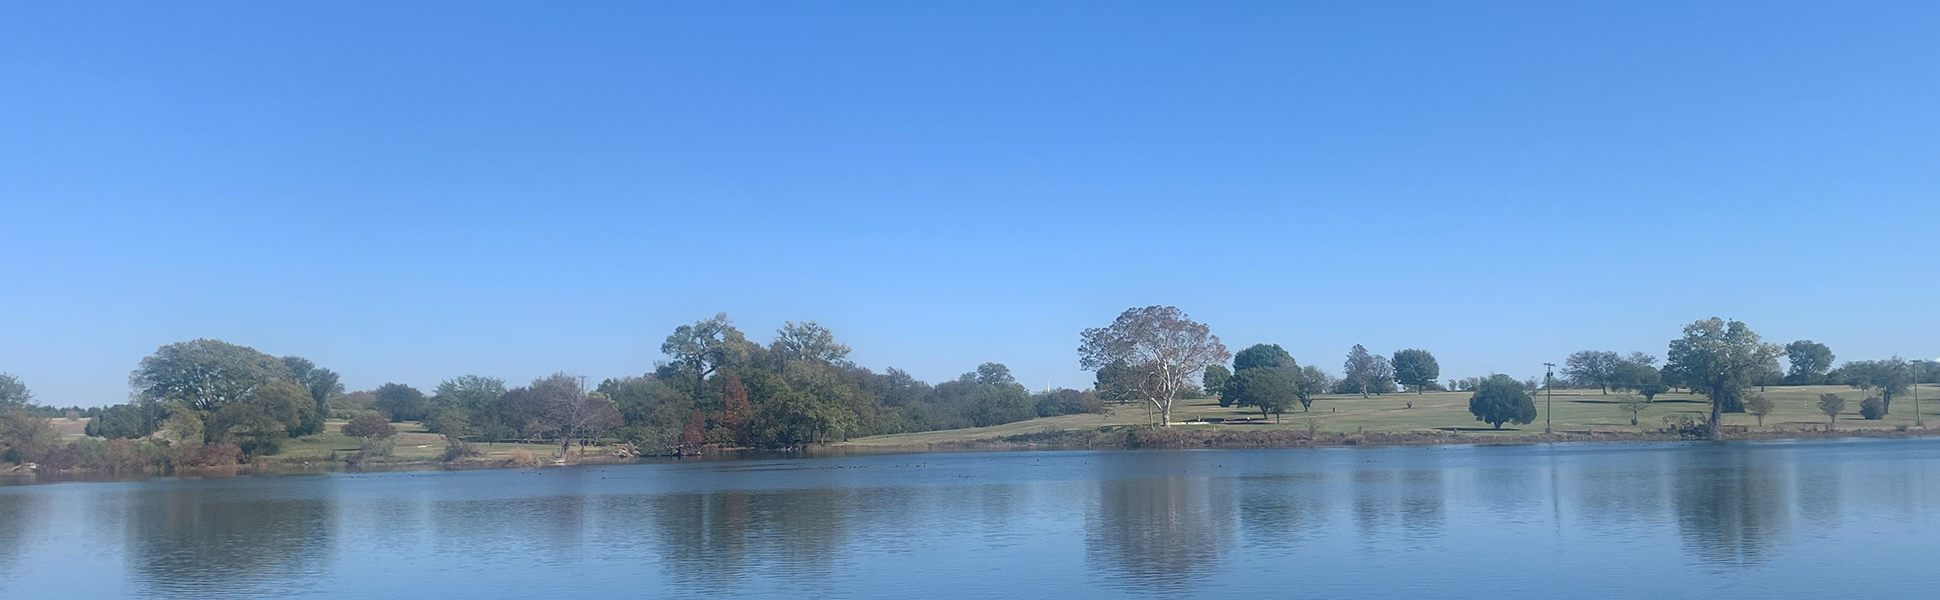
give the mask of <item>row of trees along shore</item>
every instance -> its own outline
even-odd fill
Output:
[[[428,393],[403,383],[387,383],[367,391],[346,392],[337,373],[300,356],[275,356],[247,347],[207,338],[171,344],[143,359],[130,377],[132,401],[99,409],[42,407],[18,378],[0,373],[0,443],[9,462],[81,461],[103,453],[127,454],[174,465],[225,464],[276,452],[288,439],[324,433],[326,418],[358,422],[343,433],[372,441],[396,431],[374,423],[412,421],[448,439],[447,459],[464,456],[478,442],[553,443],[565,454],[575,445],[609,439],[641,454],[681,454],[709,446],[787,448],[862,436],[988,426],[1047,416],[1105,412],[1107,403],[1146,403],[1166,427],[1178,400],[1216,396],[1222,406],[1250,407],[1275,418],[1297,406],[1304,412],[1323,394],[1362,395],[1450,390],[1472,392],[1471,412],[1491,425],[1532,422],[1536,415],[1529,393],[1545,385],[1635,392],[1646,398],[1680,387],[1709,399],[1712,417],[1701,425],[1715,438],[1722,413],[1746,411],[1746,390],[1763,385],[1842,384],[1879,391],[1878,414],[1914,382],[1940,377],[1940,365],[1896,358],[1834,365],[1834,356],[1825,345],[1804,339],[1782,346],[1766,343],[1743,322],[1712,318],[1691,323],[1669,345],[1665,364],[1642,352],[1581,351],[1567,357],[1559,379],[1516,379],[1503,374],[1441,381],[1439,363],[1427,349],[1402,349],[1384,357],[1356,344],[1349,350],[1339,376],[1299,362],[1278,344],[1259,344],[1231,353],[1207,327],[1172,306],[1128,309],[1108,325],[1080,332],[1079,364],[1096,375],[1092,390],[1055,389],[1034,394],[1016,382],[1005,365],[992,362],[934,386],[893,367],[878,373],[848,360],[850,349],[816,322],[784,324],[765,345],[749,340],[724,313],[675,329],[659,347],[667,358],[646,374],[590,382],[562,371],[515,387],[495,376],[463,375],[442,381]],[[62,447],[47,418],[88,416],[87,439]]]
[[[1127,310],[1108,326],[1082,332],[1081,366],[1096,373],[1095,392],[1106,401],[1134,399],[1152,404],[1162,426],[1170,426],[1173,403],[1201,391],[1217,395],[1222,406],[1256,407],[1263,416],[1282,414],[1296,405],[1309,411],[1315,397],[1324,393],[1361,395],[1452,390],[1472,392],[1470,408],[1477,419],[1498,428],[1505,423],[1531,424],[1537,415],[1530,393],[1543,388],[1579,387],[1636,392],[1647,401],[1678,387],[1707,398],[1712,414],[1700,424],[1704,436],[1718,438],[1723,413],[1747,411],[1748,401],[1758,417],[1770,411],[1769,401],[1745,396],[1753,386],[1839,384],[1878,391],[1877,408],[1861,408],[1870,419],[1890,412],[1891,399],[1916,383],[1930,383],[1940,377],[1940,364],[1897,358],[1849,362],[1834,369],[1834,355],[1826,345],[1805,339],[1781,346],[1765,342],[1743,322],[1713,318],[1692,322],[1668,346],[1666,363],[1660,368],[1655,357],[1642,352],[1582,351],[1567,357],[1561,379],[1531,377],[1521,381],[1503,374],[1438,381],[1441,369],[1432,353],[1421,349],[1398,349],[1391,358],[1372,353],[1358,343],[1349,350],[1339,378],[1313,366],[1303,366],[1278,344],[1258,344],[1232,354],[1206,325],[1191,320],[1176,307],[1154,306]]]

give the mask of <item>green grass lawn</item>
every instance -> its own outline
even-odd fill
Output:
[[[324,432],[286,441],[277,453],[267,458],[287,461],[313,459],[328,460],[334,451],[341,456],[359,452],[359,440],[340,433],[344,420],[331,420],[326,422]],[[398,430],[392,460],[401,461],[435,460],[447,449],[443,436],[426,431],[422,424],[415,422],[394,423]],[[555,457],[558,453],[558,446],[549,444],[481,443],[473,445],[485,454],[481,458],[488,459],[507,456],[514,448],[523,448],[539,457]]]
[[[1638,432],[1664,428],[1664,417],[1681,414],[1708,418],[1708,405],[1702,397],[1685,394],[1662,394],[1642,411],[1633,427],[1621,404],[1638,396],[1615,392],[1604,395],[1595,390],[1557,390],[1552,398],[1553,412],[1545,408],[1545,397],[1536,395],[1538,418],[1532,425],[1506,425],[1502,431],[1494,431],[1467,412],[1468,392],[1432,392],[1419,395],[1402,393],[1370,397],[1329,395],[1318,398],[1309,413],[1292,412],[1282,416],[1280,422],[1231,423],[1237,419],[1259,418],[1259,411],[1235,407],[1221,408],[1215,399],[1187,400],[1174,407],[1174,422],[1219,418],[1229,422],[1218,424],[1186,424],[1181,427],[1216,429],[1307,429],[1310,419],[1320,431],[1340,433],[1365,432],[1397,433],[1428,430],[1458,430],[1483,436],[1526,437],[1542,433],[1546,414],[1558,432]],[[1828,418],[1816,408],[1820,393],[1837,393],[1848,399],[1837,425],[1838,429],[1890,429],[1914,423],[1912,392],[1894,399],[1892,414],[1883,420],[1869,421],[1859,418],[1858,404],[1872,392],[1841,386],[1771,387],[1761,393],[1775,403],[1774,412],[1766,417],[1763,429],[1778,431],[1823,427]],[[938,443],[969,441],[1048,431],[1091,429],[1104,426],[1148,423],[1148,411],[1140,405],[1119,405],[1102,415],[1073,415],[1029,420],[990,427],[856,438],[846,444],[860,446],[920,446]],[[1921,404],[1929,426],[1940,429],[1940,386],[1920,385],[1921,398],[1935,400]],[[1750,414],[1726,414],[1724,424],[1760,429],[1755,418]]]

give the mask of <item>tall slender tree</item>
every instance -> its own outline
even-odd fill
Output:
[[[1351,348],[1343,365],[1343,378],[1354,383],[1357,390],[1364,398],[1368,397],[1375,381],[1380,376],[1383,360],[1377,356],[1370,353],[1361,344],[1356,344]]]

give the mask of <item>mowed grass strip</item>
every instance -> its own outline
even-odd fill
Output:
[[[1399,433],[1432,430],[1455,431],[1484,436],[1531,437],[1543,433],[1545,413],[1550,417],[1554,430],[1567,433],[1631,433],[1664,429],[1666,417],[1685,416],[1708,418],[1709,406],[1704,397],[1682,393],[1660,394],[1640,412],[1635,427],[1622,404],[1642,398],[1632,393],[1591,390],[1556,390],[1548,408],[1543,392],[1534,395],[1539,417],[1530,425],[1507,425],[1499,432],[1476,420],[1468,411],[1469,392],[1398,393],[1364,398],[1357,395],[1328,395],[1317,398],[1310,412],[1288,412],[1276,422],[1249,408],[1219,406],[1216,399],[1185,400],[1174,407],[1175,422],[1221,419],[1222,423],[1185,423],[1175,427],[1210,429],[1289,429],[1305,431],[1311,422],[1319,431],[1333,433]],[[1829,420],[1818,408],[1819,395],[1833,392],[1847,398],[1847,410],[1841,413],[1836,428],[1889,430],[1914,425],[1914,402],[1912,392],[1894,398],[1892,414],[1881,420],[1861,420],[1858,410],[1861,400],[1877,392],[1841,386],[1772,386],[1759,393],[1774,402],[1774,411],[1764,419],[1763,430],[1779,431],[1822,428]],[[1070,415],[1029,420],[988,427],[866,437],[845,442],[855,446],[923,446],[942,443],[956,443],[1060,430],[1067,431],[1149,423],[1148,410],[1139,404],[1114,405],[1103,415]],[[1918,387],[1923,411],[1930,427],[1940,427],[1940,386],[1929,384]],[[1725,414],[1724,425],[1761,429],[1753,414]]]

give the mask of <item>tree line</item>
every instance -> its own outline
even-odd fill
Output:
[[[420,422],[460,454],[473,442],[556,443],[564,454],[574,445],[609,439],[648,454],[685,453],[709,446],[785,448],[871,435],[988,426],[1046,416],[1104,412],[1106,402],[1146,403],[1165,427],[1177,400],[1215,395],[1222,405],[1258,409],[1262,417],[1277,417],[1296,406],[1307,412],[1320,394],[1362,395],[1449,390],[1472,392],[1471,412],[1494,427],[1535,419],[1530,393],[1545,386],[1636,392],[1646,400],[1679,387],[1709,398],[1713,415],[1704,425],[1713,436],[1721,413],[1762,410],[1747,389],[1778,384],[1841,384],[1879,392],[1862,405],[1862,413],[1884,415],[1911,384],[1940,380],[1940,364],[1899,359],[1852,361],[1837,365],[1826,345],[1804,339],[1781,346],[1764,342],[1743,323],[1712,318],[1691,323],[1671,345],[1664,365],[1644,352],[1580,351],[1565,358],[1560,378],[1518,380],[1503,374],[1438,381],[1441,369],[1431,351],[1410,348],[1378,355],[1357,344],[1348,351],[1339,377],[1298,361],[1278,344],[1257,344],[1232,354],[1211,330],[1170,305],[1128,309],[1107,326],[1081,331],[1080,366],[1095,373],[1094,389],[1030,393],[999,363],[985,363],[953,380],[930,385],[892,367],[878,373],[849,361],[850,349],[817,322],[786,323],[766,345],[749,340],[724,313],[676,328],[659,346],[666,359],[647,372],[596,383],[561,371],[515,387],[500,378],[469,373],[442,381],[428,393],[395,381],[366,391],[346,392],[337,373],[300,356],[276,356],[222,340],[199,339],[162,346],[131,374],[132,401],[99,409],[53,409],[38,405],[23,381],[0,373],[0,444],[12,462],[30,462],[69,450],[76,461],[113,452],[170,464],[225,463],[276,452],[288,439],[323,433],[326,419],[363,420],[344,434],[372,441],[396,429],[375,427],[373,420]],[[62,449],[45,419],[85,412],[89,437],[125,441],[113,448],[94,442]]]
[[[222,340],[198,339],[164,346],[142,360],[131,376],[132,401],[101,409],[87,427],[88,436],[157,445],[156,456],[206,447],[239,460],[274,453],[289,439],[322,433],[327,419],[352,420],[378,414],[387,422],[416,421],[460,450],[474,442],[559,443],[563,454],[574,445],[603,439],[629,445],[641,454],[685,453],[708,446],[786,448],[861,436],[995,425],[1038,417],[1104,411],[1104,404],[1093,391],[1060,389],[1032,394],[1000,363],[985,363],[951,381],[929,384],[893,367],[879,373],[848,361],[849,349],[817,322],[786,323],[766,345],[748,340],[725,313],[674,329],[659,347],[667,358],[646,373],[592,383],[563,371],[514,387],[499,377],[471,374],[443,380],[429,394],[404,383],[387,383],[370,390],[346,392],[337,373],[296,355],[280,357]],[[387,437],[395,429],[377,428],[367,418],[342,433],[365,439]],[[50,450],[33,447],[26,458],[44,458]],[[18,380],[0,380],[0,393]]]

